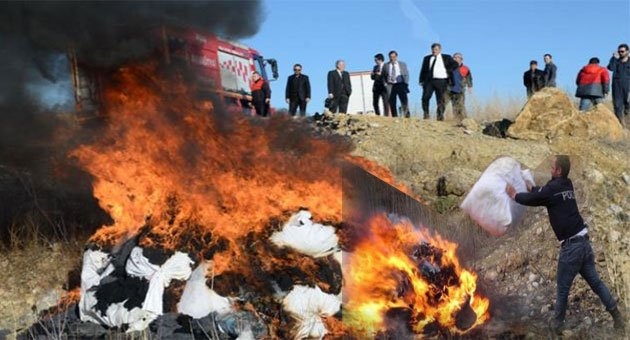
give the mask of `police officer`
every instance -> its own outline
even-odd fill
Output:
[[[615,329],[624,330],[624,320],[617,307],[617,302],[612,296],[608,288],[601,280],[596,270],[593,252],[588,235],[588,230],[578,210],[572,181],[568,177],[570,169],[570,158],[565,155],[559,155],[554,157],[551,163],[551,174],[552,178],[545,186],[529,188],[529,192],[518,193],[509,183],[506,188],[507,194],[518,203],[529,206],[545,206],[548,212],[550,224],[561,245],[557,268],[557,292],[555,310],[555,314],[550,323],[551,328],[557,333],[561,333],[564,322],[569,292],[575,276],[579,273],[587,282],[593,291],[597,294],[607,310],[613,317]]]

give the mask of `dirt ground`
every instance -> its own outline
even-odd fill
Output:
[[[619,301],[628,323],[630,311],[630,137],[614,142],[603,140],[587,140],[576,137],[561,137],[553,140],[529,141],[491,137],[481,133],[482,125],[469,121],[464,128],[452,121],[441,122],[387,117],[338,115],[317,120],[310,118],[304,120],[326,134],[331,133],[348,136],[355,144],[354,154],[373,160],[390,169],[397,179],[426,201],[441,217],[437,230],[462,242],[472,243],[474,252],[463,255],[463,261],[479,273],[480,288],[491,297],[492,320],[474,335],[481,338],[535,338],[548,337],[547,320],[552,314],[555,295],[555,270],[558,248],[544,209],[529,209],[524,222],[501,237],[490,237],[465,216],[458,207],[468,191],[486,167],[498,156],[511,156],[533,170],[538,184],[543,184],[548,178],[548,160],[551,155],[561,153],[573,156],[574,164],[571,175],[575,184],[582,213],[590,227],[589,233],[596,253],[599,272]],[[80,247],[50,246],[34,246],[20,251],[1,252],[0,258],[0,317],[0,330],[17,330],[35,322],[34,312],[50,306],[61,293],[69,271],[80,264]],[[613,331],[611,318],[582,278],[577,278],[571,291],[565,338],[619,339],[622,335]],[[446,181],[446,196],[438,196],[436,186],[440,176]],[[12,333],[5,331],[0,337]]]
[[[439,231],[463,242],[476,242],[473,254],[467,254],[464,260],[479,273],[481,287],[491,295],[493,318],[482,331],[482,337],[512,336],[531,338],[549,337],[547,321],[552,315],[555,298],[555,274],[558,245],[548,222],[546,209],[530,207],[522,224],[500,237],[489,236],[465,216],[458,207],[465,195],[488,165],[499,156],[510,156],[521,162],[524,166],[533,170],[537,184],[544,184],[549,178],[549,158],[556,154],[567,154],[572,157],[573,165],[571,175],[575,185],[582,214],[588,224],[600,274],[617,297],[627,318],[630,302],[630,164],[630,142],[627,131],[624,139],[614,142],[603,140],[589,140],[576,137],[562,137],[553,140],[529,141],[491,137],[481,133],[483,126],[468,121],[465,128],[452,121],[439,122],[432,120],[340,115],[335,117],[325,117],[319,123],[322,129],[349,136],[356,146],[354,154],[373,160],[389,168],[399,181],[403,182],[444,216],[440,225],[431,226]],[[604,338],[617,339],[624,336],[613,331],[611,318],[584,280],[578,277],[571,291],[565,338]],[[438,196],[436,187],[440,176],[446,179],[446,196]]]

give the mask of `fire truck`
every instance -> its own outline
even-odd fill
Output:
[[[278,71],[276,59],[267,59],[256,50],[240,43],[221,38],[212,34],[208,34],[189,29],[175,29],[162,27],[157,34],[156,51],[164,66],[176,69],[183,68],[194,83],[197,90],[197,99],[203,101],[217,98],[229,107],[239,109],[248,107],[251,100],[251,94],[249,82],[252,72],[258,71],[266,81],[278,80]],[[101,91],[106,77],[101,70],[88,67],[82,63],[73,49],[69,49],[68,53],[73,87],[74,97],[78,112],[99,112],[101,107]],[[270,67],[271,74],[267,71]]]

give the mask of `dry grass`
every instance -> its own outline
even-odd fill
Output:
[[[37,313],[52,306],[67,288],[71,271],[79,268],[83,245],[83,240],[57,242],[44,236],[41,225],[36,223],[37,217],[31,216],[20,223],[13,223],[9,228],[10,240],[0,251],[0,280],[3,284],[0,288],[0,329],[20,330],[29,326],[37,321]],[[62,323],[52,326],[51,331],[58,330]],[[51,332],[51,338],[55,338]]]
[[[493,121],[500,120],[504,118],[514,120],[516,116],[521,110],[526,102],[523,98],[515,96],[509,97],[495,95],[494,95],[485,101],[480,101],[476,96],[470,96],[467,100],[468,117],[476,119],[478,121]]]

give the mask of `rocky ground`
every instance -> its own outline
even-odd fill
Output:
[[[493,137],[482,134],[483,124],[471,119],[459,124],[455,122],[368,116],[323,116],[316,120],[310,118],[306,121],[324,134],[341,134],[349,137],[355,144],[354,154],[373,160],[390,169],[396,178],[424,200],[441,216],[433,227],[445,235],[465,244],[466,254],[462,254],[463,261],[480,275],[480,287],[491,299],[492,320],[477,334],[485,338],[550,338],[546,320],[552,315],[555,295],[555,273],[558,245],[549,226],[545,209],[530,208],[523,222],[501,237],[490,237],[465,216],[458,207],[468,191],[488,165],[498,156],[510,156],[520,161],[526,167],[533,169],[537,183],[544,183],[548,178],[548,159],[552,154],[570,154],[574,162],[571,175],[575,183],[581,210],[589,226],[599,272],[619,301],[628,323],[630,312],[630,139],[627,129],[616,141],[590,134],[572,134],[548,135],[539,140],[529,140]],[[1,252],[0,260],[0,329],[18,329],[35,322],[35,312],[49,307],[58,296],[67,279],[67,274],[80,263],[80,247],[52,245]],[[619,339],[625,335],[613,332],[611,319],[583,279],[577,278],[571,291],[565,338]],[[437,183],[443,176],[446,187],[438,196]],[[0,337],[15,334],[5,331]]]
[[[530,208],[522,224],[498,238],[489,236],[465,216],[458,207],[469,190],[487,166],[499,156],[511,156],[533,171],[538,184],[544,184],[549,178],[549,158],[555,154],[569,154],[573,159],[572,177],[575,184],[581,211],[590,227],[590,234],[600,274],[618,299],[627,316],[630,302],[630,144],[627,131],[623,131],[616,141],[608,140],[605,133],[599,136],[586,133],[575,136],[564,134],[540,140],[522,140],[492,137],[482,134],[483,124],[468,119],[461,124],[451,121],[442,122],[388,117],[339,115],[334,117],[325,115],[318,123],[322,130],[349,136],[356,146],[354,153],[378,162],[391,169],[395,176],[445,216],[440,225],[433,226],[439,231],[463,242],[476,242],[473,253],[463,259],[479,273],[482,287],[492,297],[494,318],[482,332],[489,337],[522,337],[535,339],[550,336],[546,321],[552,316],[555,297],[555,271],[559,247],[551,229],[544,208]],[[584,280],[578,277],[571,291],[566,329],[563,334],[564,338],[617,339],[625,336],[613,331],[611,318]],[[437,182],[443,176],[446,181],[446,191],[438,195]]]

